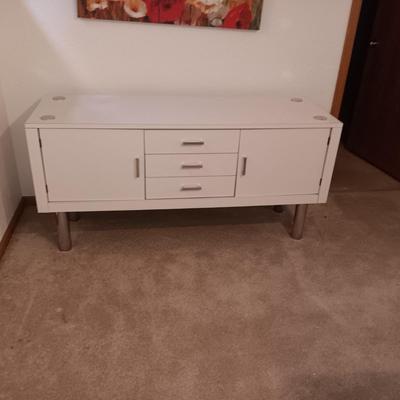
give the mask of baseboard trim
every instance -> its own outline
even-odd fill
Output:
[[[7,248],[20,218],[24,210],[25,206],[30,205],[36,205],[36,201],[34,196],[30,197],[22,197],[6,230],[3,237],[0,241],[0,261],[4,255]]]

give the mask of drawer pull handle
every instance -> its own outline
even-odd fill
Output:
[[[202,186],[200,185],[195,185],[191,186],[187,185],[183,185],[181,188],[182,191],[198,191],[202,190]]]
[[[182,145],[203,145],[206,143],[202,140],[184,140],[182,143]]]
[[[183,163],[181,166],[182,169],[199,169],[203,168],[203,164],[201,163],[197,163],[189,164]]]
[[[247,171],[247,157],[243,157],[242,172],[242,176],[245,176]]]
[[[136,178],[140,178],[140,160],[139,158],[135,158],[135,174]]]

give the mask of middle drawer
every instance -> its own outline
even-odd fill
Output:
[[[237,165],[237,154],[168,154],[164,155],[146,155],[146,177],[167,177],[200,176],[231,176],[236,175]]]

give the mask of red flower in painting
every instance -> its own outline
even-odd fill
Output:
[[[185,0],[145,0],[147,8],[147,15],[151,22],[158,22],[163,23],[170,22],[174,22],[179,20],[184,10]]]
[[[251,24],[252,18],[252,13],[248,3],[244,3],[231,9],[225,18],[222,27],[226,28],[249,29]]]

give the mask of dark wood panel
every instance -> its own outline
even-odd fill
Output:
[[[400,180],[400,39],[400,2],[396,0],[386,0],[379,3],[377,15],[375,22],[361,86],[349,134],[348,147],[354,152],[391,175]]]

